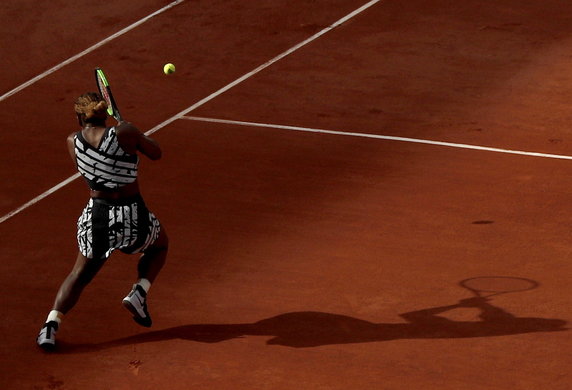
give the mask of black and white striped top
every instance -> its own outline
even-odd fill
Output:
[[[99,146],[95,148],[87,142],[80,131],[74,136],[76,161],[79,172],[86,180],[89,186],[92,190],[103,191],[110,191],[126,185],[133,182],[137,179],[137,175],[139,158],[136,154],[128,154],[124,152],[119,145],[116,132],[115,127],[110,127],[106,131],[101,140]]]

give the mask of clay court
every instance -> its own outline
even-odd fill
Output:
[[[1,310],[0,389],[200,389],[567,390],[572,388],[572,338],[570,334],[572,281],[572,211],[570,204],[572,161],[572,2],[565,0],[397,0],[219,1],[119,0],[114,2],[6,0],[0,7],[0,178],[0,303]],[[62,323],[56,352],[47,354],[35,345],[36,336],[77,253],[76,222],[90,194],[67,154],[65,138],[78,128],[72,104],[78,95],[96,89],[92,69],[104,68],[123,116],[159,142],[165,155],[157,163],[142,159],[140,179],[143,197],[171,236],[168,262],[150,292],[149,307],[155,325],[149,330],[138,326],[120,303],[136,279],[137,257],[115,253]],[[533,280],[535,288],[493,296],[482,308],[462,301],[475,296],[458,282],[487,275]],[[161,70],[166,61],[177,65],[177,73],[167,76]]]

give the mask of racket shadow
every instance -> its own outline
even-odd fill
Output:
[[[260,336],[269,337],[266,344],[298,348],[306,348],[326,345],[355,343],[378,342],[401,339],[444,339],[503,336],[537,332],[551,332],[568,330],[566,320],[528,317],[518,317],[498,307],[494,306],[485,298],[471,298],[462,300],[455,304],[424,309],[401,314],[400,316],[408,322],[401,323],[376,323],[344,315],[314,311],[286,313],[253,323],[239,324],[191,324],[154,331],[97,344],[76,344],[60,343],[59,352],[68,353],[89,352],[128,345],[163,341],[177,339],[206,343],[216,343],[249,336]],[[453,321],[438,315],[458,307],[475,307],[481,310],[480,321]]]

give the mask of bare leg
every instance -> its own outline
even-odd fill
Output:
[[[61,285],[57,294],[54,304],[53,309],[65,314],[75,306],[83,290],[91,281],[101,268],[105,262],[105,260],[88,259],[80,253],[78,254],[76,262],[72,270]]]
[[[150,285],[156,278],[165,263],[168,249],[168,238],[164,229],[161,229],[159,236],[155,242],[148,248],[144,252],[140,259],[137,267],[139,280],[134,286],[130,293],[123,300],[123,306],[133,314],[133,319],[139,324],[145,327],[151,327],[152,321],[147,309],[146,297]]]
[[[164,229],[162,228],[158,237],[154,244],[145,250],[139,261],[137,269],[139,279],[143,278],[149,280],[149,282],[153,283],[165,263],[168,250],[168,238]]]
[[[36,340],[37,344],[45,350],[53,350],[55,347],[55,335],[58,330],[61,319],[60,315],[65,314],[75,306],[83,290],[98,272],[105,262],[105,259],[101,260],[88,259],[79,252],[76,262],[72,270],[63,282],[60,287],[55,300],[53,308],[49,315]]]

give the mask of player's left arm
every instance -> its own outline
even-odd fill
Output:
[[[121,147],[126,152],[130,154],[134,154],[138,151],[140,152],[152,160],[159,160],[162,156],[162,151],[158,143],[153,139],[145,135],[129,122],[121,122],[117,127],[116,125],[118,139]]]

